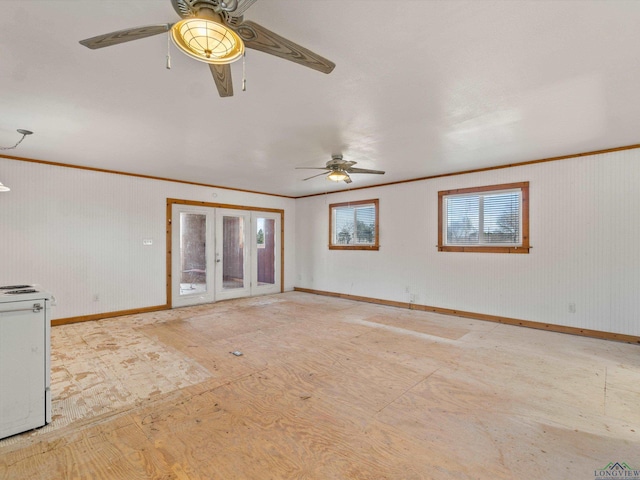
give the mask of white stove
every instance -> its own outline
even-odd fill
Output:
[[[54,303],[54,297],[38,285],[14,285],[0,286],[0,439],[46,425],[51,419],[50,360],[51,354],[50,345],[51,327],[50,308]]]
[[[54,297],[50,293],[44,290],[40,285],[34,284],[15,284],[17,285],[0,286],[0,303],[39,299],[45,298],[51,301]]]

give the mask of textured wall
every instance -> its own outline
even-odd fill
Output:
[[[297,242],[296,286],[404,302],[414,300],[417,304],[632,335],[640,335],[640,248],[640,150],[636,149],[579,158],[335,194],[297,200]],[[531,254],[521,255],[437,252],[437,192],[441,190],[517,182],[530,181],[530,222]],[[328,229],[328,205],[332,203],[380,198],[380,251],[329,251],[327,247]]]
[[[171,198],[278,209],[285,209],[285,245],[293,245],[295,226],[295,201],[290,199],[84,170],[16,161],[0,158],[0,181],[11,188],[11,192],[0,194],[0,285],[20,283],[39,283],[55,294],[58,304],[52,313],[54,319],[162,305],[166,303],[166,199]],[[285,290],[294,287],[294,248],[285,254]],[[153,239],[152,246],[142,246],[145,239]]]
[[[56,319],[165,304],[165,203],[167,197],[231,204],[285,209],[285,290],[296,286],[406,302],[413,298],[416,303],[522,319],[640,336],[640,249],[636,248],[640,232],[640,150],[630,150],[580,158],[295,200],[9,160],[0,158],[0,180],[13,190],[0,196],[0,284],[39,283],[54,292],[59,303],[52,313]],[[529,180],[532,252],[527,255],[437,253],[437,191],[442,190]],[[380,251],[328,251],[328,203],[380,198]],[[153,246],[142,246],[142,239],[153,239]],[[575,304],[575,313],[570,312],[569,304]]]

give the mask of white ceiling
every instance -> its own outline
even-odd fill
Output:
[[[640,140],[640,1],[595,1],[259,0],[244,16],[336,62],[336,69],[328,75],[249,49],[246,60],[247,92],[241,92],[242,62],[233,63],[235,97],[219,98],[207,65],[184,56],[171,44],[172,70],[164,68],[168,37],[161,35],[93,51],[79,45],[78,40],[134,26],[173,22],[179,19],[168,0],[4,0],[0,1],[0,147],[14,144],[20,137],[17,127],[35,131],[18,148],[2,154],[291,196],[311,194],[635,144]],[[316,171],[294,169],[298,166],[322,166],[337,152],[361,168],[386,170],[386,175],[353,175],[353,184],[336,184],[321,177],[302,182]]]

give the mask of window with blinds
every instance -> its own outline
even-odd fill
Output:
[[[439,238],[438,247],[440,251],[470,251],[504,253],[529,253],[528,198],[528,181],[515,184],[499,185],[439,192]]]
[[[378,241],[378,199],[374,200],[368,200],[335,204],[330,205],[330,234],[329,249],[361,249],[376,250],[379,248]]]

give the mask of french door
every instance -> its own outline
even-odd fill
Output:
[[[251,240],[250,231],[250,211],[244,211],[221,209],[216,209],[216,242],[215,255],[216,269],[215,282],[216,300],[242,297],[251,295],[250,252],[249,244]]]
[[[172,204],[171,241],[171,290],[172,306],[176,307],[204,303],[209,303],[215,301],[213,266],[211,257],[214,252],[214,226],[212,212],[207,208]]]
[[[175,307],[213,302],[219,300],[280,292],[280,268],[281,262],[280,215],[276,213],[246,210],[235,210],[211,207],[201,207],[173,204],[171,232],[172,306]]]

